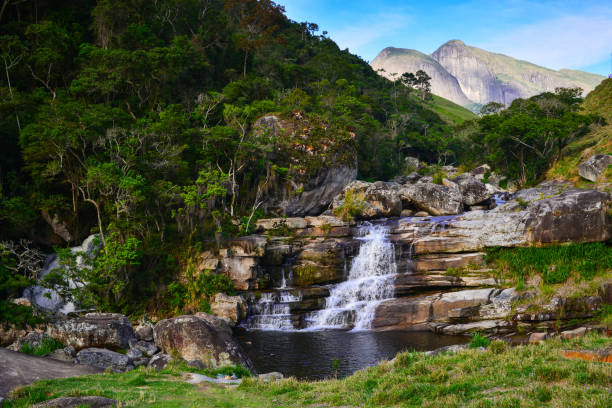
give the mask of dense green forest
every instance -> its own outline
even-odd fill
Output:
[[[92,262],[83,301],[99,309],[138,313],[148,306],[158,310],[180,309],[207,296],[219,289],[231,292],[231,284],[221,276],[204,275],[191,287],[177,282],[177,276],[187,270],[190,256],[225,237],[248,234],[254,218],[277,213],[273,207],[257,207],[260,200],[292,190],[292,186],[313,178],[322,168],[341,165],[357,166],[359,179],[388,180],[403,171],[404,156],[411,155],[431,164],[480,164],[486,161],[511,178],[526,184],[536,182],[570,141],[584,133],[596,118],[578,113],[580,99],[575,91],[563,90],[516,102],[504,112],[494,108],[481,118],[456,126],[440,114],[446,110],[424,93],[378,76],[365,61],[338,46],[314,24],[287,20],[283,7],[269,0],[45,0],[7,1],[0,13],[0,48],[3,66],[0,87],[0,239],[14,241],[25,238],[46,251],[79,242],[91,233],[99,233],[100,255]],[[0,291],[2,299],[16,296],[33,278],[16,266],[14,253],[3,248]],[[277,134],[256,129],[255,122],[264,115],[277,115],[289,128]],[[75,262],[65,250],[63,261],[69,266]],[[69,277],[51,276],[57,284]]]
[[[212,240],[216,233],[231,236],[247,233],[245,222],[260,194],[273,195],[295,181],[312,177],[320,168],[345,163],[358,166],[360,179],[389,179],[400,171],[404,152],[418,151],[424,161],[453,160],[453,149],[448,142],[451,127],[411,89],[379,77],[366,62],[339,47],[312,23],[296,23],[285,18],[283,7],[267,0],[149,0],[49,1],[4,1],[0,30],[3,71],[1,87],[0,229],[3,240],[26,238],[48,250],[81,240],[92,232],[99,232],[106,259],[96,261],[96,307],[128,311],[155,295],[158,306],[168,303],[162,295],[166,287],[187,290],[171,284],[191,250]],[[272,113],[291,123],[294,131],[276,135],[252,130],[255,120]],[[62,240],[48,228],[56,220],[68,225]]]

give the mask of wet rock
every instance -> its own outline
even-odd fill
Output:
[[[428,183],[417,183],[417,184],[406,186],[400,190],[399,195],[405,208],[412,205],[433,215],[448,215],[459,214],[462,209],[462,195],[458,190],[446,186]]]
[[[580,327],[573,330],[562,331],[559,336],[564,339],[572,339],[584,337],[585,333],[586,335],[587,329],[584,327]]]
[[[410,217],[414,215],[414,211],[412,210],[407,209],[403,209],[400,214],[401,217]]]
[[[98,396],[86,396],[82,397],[62,397],[32,405],[33,408],[74,408],[86,406],[90,408],[104,408],[117,406],[118,402],[112,399]]]
[[[153,341],[153,329],[151,326],[147,325],[140,325],[135,328],[135,336],[137,340],[144,341],[149,341],[147,342]]]
[[[234,325],[245,318],[246,318],[247,310],[243,300],[240,296],[229,296],[223,293],[217,293],[211,305],[211,310],[214,315],[221,318],[226,319]]]
[[[104,369],[110,368],[115,372],[123,372],[128,371],[134,368],[129,357],[126,355],[115,352],[110,350],[98,348],[87,348],[78,352],[76,357],[79,363]]]
[[[60,341],[64,344],[73,346],[78,350],[86,348],[97,348],[124,349],[128,347],[129,340],[135,337],[134,331],[130,322],[125,315],[113,313],[89,313],[81,317],[58,322],[54,325],[49,327],[48,332],[50,336]]]
[[[209,367],[214,368],[228,365],[239,364],[252,369],[252,364],[232,335],[232,331],[225,321],[214,316],[203,313],[199,313],[195,315],[186,315],[160,321],[154,328],[154,337],[156,345],[163,351],[168,353],[174,350],[185,360],[201,360]]]
[[[464,205],[471,206],[481,203],[491,198],[491,194],[485,185],[474,177],[468,174],[463,174],[450,180],[457,185],[462,195],[462,201]]]
[[[578,170],[580,176],[584,178],[593,182],[597,181],[600,175],[605,171],[608,166],[612,164],[612,155],[604,154],[596,154],[590,158],[586,161],[579,165]]]
[[[161,353],[155,355],[150,359],[148,363],[148,367],[151,367],[157,371],[164,369],[170,363],[172,359],[170,355]]]
[[[427,217],[431,215],[426,211],[419,211],[413,214],[415,215],[413,216],[418,217]]]

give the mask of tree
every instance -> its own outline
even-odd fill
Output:
[[[485,115],[497,113],[505,108],[505,105],[501,103],[495,102],[490,102],[486,104],[480,109],[480,114]]]
[[[226,0],[225,9],[236,17],[240,29],[240,33],[237,39],[238,43],[238,48],[244,52],[243,69],[243,76],[246,77],[247,65],[249,54],[254,52],[268,43],[272,40],[274,33],[278,31],[285,8],[270,0]]]

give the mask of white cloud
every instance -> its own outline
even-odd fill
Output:
[[[498,52],[554,69],[567,68],[578,68],[591,66],[607,59],[612,51],[612,10],[600,10],[596,12],[591,12],[580,15],[569,15],[518,27],[514,30],[503,33],[478,43],[477,46],[491,51]]]

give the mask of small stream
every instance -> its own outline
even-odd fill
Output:
[[[243,333],[238,336],[239,341],[253,362],[258,373],[277,371],[283,373],[284,377],[292,376],[300,379],[315,380],[333,377],[332,360],[339,359],[338,377],[345,377],[360,369],[376,364],[385,359],[390,360],[398,353],[407,350],[425,351],[455,344],[462,344],[468,342],[469,338],[462,336],[451,336],[436,334],[429,332],[412,332],[390,331],[385,332],[367,331],[324,330],[320,331],[267,331],[256,330]]]

